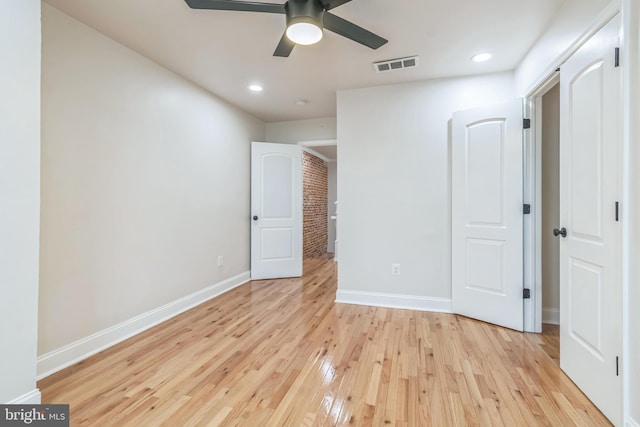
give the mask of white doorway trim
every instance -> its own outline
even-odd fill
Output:
[[[314,140],[300,141],[296,144],[301,147],[302,151],[306,152],[324,161],[327,165],[327,178],[328,182],[327,195],[327,253],[334,253],[334,262],[338,262],[337,215],[337,169],[336,169],[334,179],[334,187],[331,186],[331,177],[329,172],[331,167],[336,168],[337,161],[337,152],[334,158],[330,158],[313,149],[315,147],[330,147],[335,146],[337,151],[337,139],[326,139],[322,140]],[[330,196],[335,193],[335,200]],[[302,184],[304,188],[304,176]],[[331,188],[335,191],[332,193]],[[330,162],[333,165],[329,166]]]
[[[573,43],[564,51],[559,54],[546,70],[524,95],[523,116],[531,120],[531,130],[524,134],[524,203],[530,204],[532,208],[531,214],[524,217],[524,283],[531,291],[531,299],[525,300],[524,309],[524,331],[540,333],[542,329],[542,305],[540,252],[541,248],[541,214],[540,210],[541,182],[540,157],[541,131],[541,97],[559,81],[559,67],[617,14],[620,13],[620,2],[612,1],[601,13],[593,24]]]
[[[640,153],[638,146],[640,139],[640,125],[636,119],[640,110],[640,101],[637,96],[640,89],[640,21],[640,6],[636,0],[622,0],[623,29],[621,50],[623,74],[623,156],[625,160],[622,167],[623,179],[623,200],[622,207],[623,229],[622,264],[623,314],[623,354],[622,361],[623,383],[623,410],[626,426],[640,426],[638,395],[637,391],[640,383],[638,356],[638,346],[637,333],[632,322],[638,317],[633,318],[635,312],[634,299],[638,294],[638,267],[633,261],[637,260],[639,252],[633,237],[638,235],[638,228],[640,223],[637,219],[639,206],[637,194],[639,194],[637,164]]]
[[[530,146],[527,151],[529,156],[525,161],[530,172],[526,177],[525,191],[529,190],[532,197],[533,213],[531,220],[532,233],[525,240],[525,263],[530,262],[530,269],[524,273],[536,286],[532,288],[532,292],[541,290],[540,251],[540,232],[544,232],[540,227],[540,176],[540,133],[542,127],[540,101],[542,96],[554,83],[554,73],[550,73],[533,91],[526,95],[525,110],[533,122],[528,142]],[[629,289],[629,279],[627,275],[630,270],[629,245],[629,201],[631,197],[629,190],[631,165],[628,160],[622,165],[622,178],[623,192],[621,200],[623,227],[621,278],[621,300],[628,301]],[[629,305],[622,305],[622,358],[621,362],[622,382],[622,415],[628,425],[636,425],[629,421],[631,405],[629,367],[630,362],[629,345]],[[634,59],[629,53],[629,39],[624,37],[629,34],[629,23],[626,19],[623,24],[622,65],[626,99],[622,103],[625,116],[621,123],[625,133],[629,131],[630,115],[632,110],[631,97],[633,83],[629,63]],[[534,323],[534,332],[541,324],[541,299],[538,297],[531,300],[533,310],[525,320],[528,323]],[[631,143],[628,133],[622,140],[623,159],[629,159],[628,155]],[[596,33],[608,22],[599,22],[588,33]],[[625,2],[624,12],[629,13],[629,3]]]
[[[330,146],[337,145],[337,140],[335,139],[328,139],[324,140],[317,140],[301,141],[297,144],[306,147]]]
[[[307,152],[315,156],[328,163],[335,162],[337,159],[331,159],[321,154],[312,148],[314,147],[337,146],[337,139],[329,139],[327,140],[321,140],[301,141],[297,144],[302,147],[302,150]]]
[[[335,160],[330,159],[327,157],[316,151],[311,148],[302,146],[302,151],[306,152],[322,160],[326,163],[335,162]]]
[[[532,209],[531,214],[524,217],[524,283],[531,291],[531,299],[525,300],[524,311],[524,328],[526,332],[542,333],[542,266],[541,262],[542,234],[542,212],[541,208],[542,192],[542,169],[541,164],[542,148],[542,97],[561,80],[557,69],[537,90],[524,100],[524,115],[531,119],[531,128],[529,132],[525,132],[524,141],[524,197],[525,203],[530,204]]]

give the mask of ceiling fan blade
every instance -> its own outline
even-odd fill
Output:
[[[274,13],[286,14],[286,13],[284,4],[270,3],[264,3],[245,1],[219,0],[185,0],[189,7],[193,9],[225,10],[240,11]]]
[[[324,28],[345,37],[371,48],[376,49],[382,46],[389,41],[367,30],[341,18],[329,12],[325,12],[323,20]]]
[[[348,2],[352,1],[350,0],[321,0],[321,2],[326,10],[330,10]]]
[[[279,43],[274,52],[273,56],[284,57],[288,57],[292,51],[296,44],[289,40],[285,33],[282,37]]]

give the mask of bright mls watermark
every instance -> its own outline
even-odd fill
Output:
[[[0,427],[21,426],[63,427],[69,427],[69,405],[55,404],[57,405],[0,405]]]

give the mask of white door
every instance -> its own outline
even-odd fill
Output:
[[[300,277],[302,273],[302,193],[301,154],[300,147],[296,145],[252,142],[251,182],[251,274],[252,280],[291,277]]]
[[[523,331],[523,174],[522,101],[518,99],[505,104],[460,112],[453,114],[452,171],[452,306],[453,312],[517,330]]]
[[[616,221],[616,202],[620,201],[621,182],[620,125],[621,82],[620,69],[615,67],[615,51],[618,41],[618,19],[614,19],[573,55],[561,68],[561,99],[560,180],[560,226],[566,229],[560,236],[560,353],[561,367],[605,415],[618,426],[622,421],[622,382],[616,370],[620,366],[622,325],[621,283],[621,222]]]

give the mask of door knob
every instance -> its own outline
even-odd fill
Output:
[[[254,217],[253,215],[253,220],[256,221],[260,218],[256,215]]]
[[[563,236],[561,237],[566,238],[567,234],[567,231],[565,227],[563,227],[560,229],[555,228],[553,231],[554,236]]]

